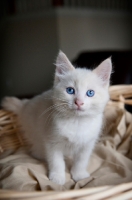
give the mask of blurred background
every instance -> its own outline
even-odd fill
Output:
[[[50,88],[52,86],[55,68],[54,63],[59,50],[60,48],[75,65],[83,67],[92,68],[111,55],[114,68],[111,84],[132,84],[132,0],[1,0],[0,3],[0,100],[5,96],[30,97]]]

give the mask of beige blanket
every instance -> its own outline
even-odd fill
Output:
[[[64,186],[60,186],[50,181],[49,182],[47,169],[46,164],[39,161],[27,155],[23,148],[18,149],[15,153],[8,156],[0,160],[0,188],[7,189],[23,190],[27,191],[46,190],[66,190],[73,189],[86,188],[96,186],[110,185],[114,185],[118,184],[132,181],[132,115],[123,109],[121,104],[115,103],[109,103],[105,112],[105,121],[104,132],[101,137],[99,142],[98,142],[92,155],[89,163],[88,170],[91,174],[90,178],[85,179],[80,181],[76,183],[72,180],[69,172],[71,161],[67,159],[66,176],[66,182]]]

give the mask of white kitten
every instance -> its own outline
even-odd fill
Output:
[[[78,68],[74,68],[64,53],[60,51],[56,61],[56,67],[54,84],[52,89],[30,100],[20,100],[16,98],[10,97],[5,98],[2,105],[6,109],[15,112],[19,118],[19,122],[22,126],[24,131],[24,136],[32,145],[29,152],[35,157],[47,161],[49,170],[49,179],[59,184],[63,185],[65,182],[65,164],[64,160],[65,156],[73,156],[73,164],[71,170],[72,178],[76,181],[89,177],[89,173],[87,171],[87,167],[89,158],[101,131],[104,108],[109,98],[108,89],[110,76],[112,68],[111,60],[107,59],[100,64],[96,69],[92,70]]]

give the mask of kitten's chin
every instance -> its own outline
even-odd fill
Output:
[[[74,112],[76,116],[86,116],[88,114],[84,111],[86,110],[79,109],[75,109]]]

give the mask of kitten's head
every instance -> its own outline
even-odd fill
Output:
[[[56,67],[54,85],[53,89],[54,93],[53,98],[54,103],[57,105],[56,108],[58,111],[70,116],[71,114],[79,116],[94,116],[102,112],[103,112],[105,106],[109,98],[109,95],[108,90],[110,77],[112,69],[111,59],[109,58],[102,62],[98,67],[93,70],[84,69],[78,68],[75,69],[64,53],[60,51],[57,58],[56,63]]]

